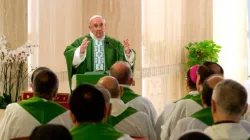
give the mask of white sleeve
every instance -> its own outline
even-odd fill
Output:
[[[80,46],[75,50],[74,55],[73,62],[72,63],[74,68],[76,68],[85,60],[87,51],[85,51],[82,55],[80,52]]]
[[[146,122],[145,122],[148,135],[148,139],[151,140],[157,140],[155,131],[153,126],[148,115],[144,118],[146,118]]]
[[[126,54],[125,50],[124,53],[126,59],[128,63],[132,66],[134,65],[134,60],[135,54],[133,50],[131,49],[130,53],[128,54]]]
[[[8,140],[15,137],[16,129],[12,127],[15,127],[14,123],[16,123],[15,119],[16,119],[14,114],[13,113],[15,112],[12,112],[13,105],[11,104],[9,104],[6,109],[3,116],[2,120],[0,122],[0,140]]]

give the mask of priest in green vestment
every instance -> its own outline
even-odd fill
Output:
[[[112,107],[110,103],[110,96],[111,95],[102,93],[102,90],[106,90],[105,88],[98,86],[100,87],[95,87],[91,85],[85,84],[81,84],[74,90],[71,97],[70,98],[69,104],[70,108],[72,121],[74,122],[75,126],[70,132],[73,138],[73,140],[118,140],[116,139],[123,140],[132,140],[132,138],[127,135],[117,131],[114,127],[106,123],[105,123],[107,118],[110,114]]]
[[[74,41],[71,45],[67,46],[66,50],[64,52],[67,64],[68,73],[68,77],[70,82],[71,87],[71,81],[72,75],[77,74],[82,74],[86,72],[99,71],[106,71],[110,69],[113,64],[117,61],[124,61],[129,63],[132,69],[134,68],[135,58],[135,51],[130,48],[129,40],[127,39],[123,41],[123,44],[119,41],[106,35],[105,34],[105,27],[106,25],[105,20],[101,15],[96,15],[91,17],[89,21],[89,29],[90,31],[88,35],[81,37]]]

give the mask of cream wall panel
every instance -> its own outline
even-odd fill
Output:
[[[10,49],[14,49],[24,44],[27,40],[27,0],[0,0],[0,34],[2,34],[6,36],[8,41],[7,45]]]
[[[158,113],[160,113],[166,103],[172,102],[182,97],[186,94],[185,84],[186,66],[186,59],[187,53],[184,47],[186,45],[191,41],[199,41],[207,39],[212,39],[212,0],[160,0],[156,2],[149,0],[144,0],[143,5],[144,10],[143,19],[143,61],[142,65],[143,85],[143,94],[152,101],[156,108]]]
[[[50,68],[56,72],[59,78],[60,82],[59,92],[69,92],[66,62],[63,53],[67,45],[71,44],[74,40],[82,36],[82,1],[78,0],[71,1],[67,0],[40,0],[39,3],[39,46],[40,44],[39,51],[39,66],[46,66]]]

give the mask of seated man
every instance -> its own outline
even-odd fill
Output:
[[[113,140],[119,139],[120,140],[130,140],[131,138],[127,135],[125,135],[115,130],[112,126],[105,123],[104,123],[109,115],[110,115],[111,110],[110,99],[110,95],[108,94],[104,94],[94,86],[86,84],[82,84],[77,87],[73,92],[69,102],[71,112],[71,116],[73,123],[74,121],[75,126],[70,132],[73,138],[73,140]]]
[[[131,70],[129,65],[125,62],[120,61],[118,62],[117,62],[111,67],[110,72],[110,76],[112,76],[116,78],[120,85],[121,86],[123,87],[123,93],[121,97],[121,100],[126,104],[133,108],[134,108],[139,111],[141,111],[149,115],[150,118],[153,125],[154,127],[157,118],[157,114],[155,109],[152,103],[147,99],[137,94],[129,88],[133,81],[132,74],[132,70]]]
[[[201,97],[202,103],[204,108],[190,116],[191,117],[184,118],[178,121],[178,122],[171,135],[170,140],[175,140],[179,138],[182,134],[190,130],[194,129],[198,129],[203,131],[209,126],[213,124],[213,121],[211,111],[211,103],[212,93],[214,88],[219,82],[223,80],[223,79],[221,76],[215,75],[208,78],[203,85],[203,89],[201,93]]]
[[[198,71],[199,65],[194,65],[196,66],[192,66],[188,71],[186,75],[186,88],[188,92],[188,94],[184,97],[185,99],[197,97],[198,96],[195,96],[199,94],[196,88],[197,73]],[[165,106],[163,111],[159,117],[158,117],[155,128],[156,132],[157,139],[160,139],[161,130],[161,126],[163,125],[174,109],[175,107],[175,103],[179,101],[176,101],[176,102],[168,104]]]
[[[202,105],[200,96],[202,95],[198,94],[195,94],[197,95],[194,95],[189,98],[183,98],[177,102],[176,101],[175,107],[171,114],[165,122],[164,126],[163,124],[162,127],[161,136],[160,136],[162,140],[167,140],[170,138],[171,134],[177,123],[180,119],[190,116],[194,113],[202,109]],[[198,70],[197,80],[196,83],[196,87],[199,93],[201,93],[202,90],[202,86],[206,78],[213,74],[206,66],[202,65],[201,65]]]
[[[60,124],[64,126],[69,129],[73,126],[73,124],[69,116],[69,112],[64,108],[56,103],[52,102],[53,99],[56,95],[58,88],[58,80],[56,75],[51,70],[47,69],[41,69],[34,77],[32,86],[35,96],[27,100],[17,103],[13,103],[8,105],[5,111],[4,117],[0,123],[0,140],[8,140],[13,138],[29,136],[34,128],[37,126],[45,124]]]
[[[246,140],[250,138],[250,135],[244,127],[239,123],[242,115],[246,112],[248,106],[247,103],[247,94],[246,90],[242,85],[235,81],[231,80],[225,80],[216,85],[216,86],[213,92],[211,106],[212,114],[214,122],[214,125],[208,127],[204,132],[213,139],[218,140],[218,139],[223,140]]]
[[[127,134],[134,137],[140,137],[147,138],[151,140],[156,140],[156,138],[154,128],[150,120],[148,115],[133,108],[125,104],[124,103],[120,98],[122,94],[122,88],[119,88],[119,84],[117,80],[113,77],[109,76],[105,76],[98,81],[98,85],[101,85],[109,91],[109,93],[106,92],[106,95],[110,93],[111,97],[110,103],[111,101],[112,107],[111,116],[108,117],[108,121],[107,122],[113,126],[119,131]]]

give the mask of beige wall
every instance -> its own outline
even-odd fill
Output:
[[[27,0],[0,0],[0,34],[2,34],[6,36],[8,42],[7,45],[10,49],[14,49],[24,44],[27,40]]]
[[[156,2],[149,0],[144,0],[143,11],[144,9],[143,22],[143,55],[142,71],[143,79],[143,90],[144,96],[148,97],[152,101],[156,108],[158,113],[161,112],[165,104],[176,100],[182,97],[186,94],[185,87],[185,74],[186,76],[185,65],[187,53],[184,47],[186,45],[191,41],[200,41],[206,39],[212,39],[212,0],[159,0]]]

